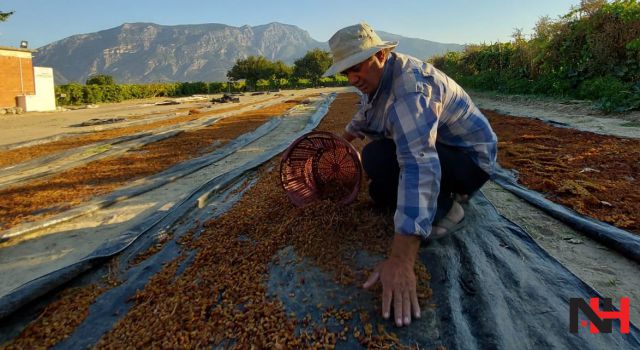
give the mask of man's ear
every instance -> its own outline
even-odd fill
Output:
[[[383,50],[379,50],[375,55],[378,59],[379,61],[383,62],[386,57],[386,52]]]

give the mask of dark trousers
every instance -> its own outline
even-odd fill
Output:
[[[453,194],[463,194],[472,195],[489,179],[489,175],[475,164],[471,158],[464,150],[442,144],[436,142],[436,148],[440,162],[441,170],[440,192],[437,201],[437,210],[434,222],[436,222],[446,215],[453,205]],[[362,152],[362,161],[364,169],[370,179],[369,188],[370,196],[377,205],[395,210],[396,206],[399,177],[400,170],[396,155],[396,149],[394,141],[390,139],[383,139],[370,142],[365,146]]]

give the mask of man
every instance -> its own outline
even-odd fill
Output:
[[[417,297],[414,266],[421,240],[440,238],[455,230],[464,219],[464,209],[457,201],[465,200],[479,189],[493,174],[497,151],[497,138],[486,119],[459,85],[431,65],[409,56],[391,52],[398,42],[383,42],[367,23],[341,28],[329,41],[334,63],[323,75],[328,76],[341,73],[347,76],[350,84],[362,92],[360,109],[347,126],[344,136],[348,141],[366,136],[372,140],[362,151],[363,166],[370,179],[369,192],[375,203],[394,208],[395,233],[389,257],[377,266],[362,287],[369,288],[380,280],[383,286],[382,305],[383,318],[389,318],[392,301],[396,326],[410,325],[412,317],[420,318],[420,309]]]

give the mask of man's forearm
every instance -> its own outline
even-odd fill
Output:
[[[414,265],[418,252],[420,246],[420,242],[421,238],[419,236],[399,234],[395,233],[390,254],[390,258],[395,258],[404,261],[412,266]]]

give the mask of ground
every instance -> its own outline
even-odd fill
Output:
[[[639,265],[617,254],[542,213],[493,183],[488,183],[482,190],[502,215],[522,226],[540,245],[579,277],[607,297],[629,296],[633,300],[640,300]],[[6,117],[6,127],[0,130],[0,140],[6,152],[11,152],[6,145],[35,140],[51,140],[56,135],[74,130],[85,132],[100,130],[114,132],[125,127],[136,128],[139,133],[145,125],[180,118],[195,120],[204,116],[188,118],[197,114],[221,112],[231,106],[225,105],[208,106],[205,98],[200,100],[184,101],[178,105],[156,105],[151,101],[134,101],[103,106],[93,109],[81,109],[59,113],[41,113]],[[505,114],[551,119],[601,133],[611,133],[631,137],[640,135],[637,115],[612,116],[603,114],[581,102],[561,103],[549,100],[541,100],[483,94],[473,94],[474,99],[485,110],[496,110]],[[128,120],[97,126],[70,127],[93,119],[125,118]],[[276,97],[269,94],[243,97],[240,104],[265,103]],[[281,93],[281,99],[315,95],[329,90],[308,90]],[[65,246],[64,240],[77,240],[73,237],[52,235],[48,249],[56,250],[55,246]],[[355,99],[337,99],[333,108],[354,109]],[[17,244],[18,240],[4,242],[4,248],[25,248],[28,244]],[[632,306],[632,322],[640,325],[640,311]],[[15,161],[3,165],[12,167],[21,161]],[[242,132],[231,130],[229,135]],[[64,149],[69,150],[70,146],[66,145]],[[12,251],[6,249],[2,254]],[[45,153],[36,153],[39,157]]]

